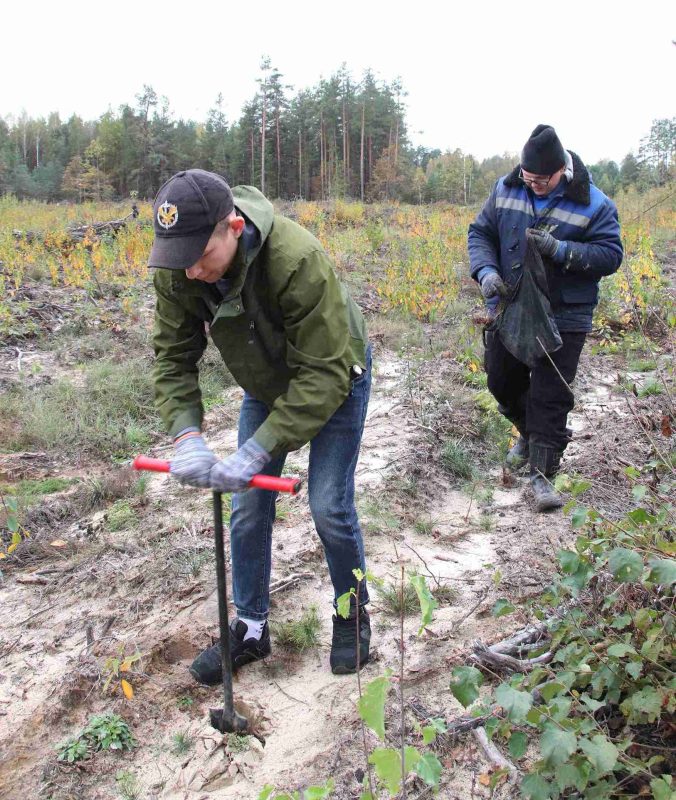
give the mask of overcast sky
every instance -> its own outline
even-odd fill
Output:
[[[562,0],[553,3],[518,0],[467,0],[455,3],[414,0],[398,3],[369,0],[333,2],[284,0],[243,3],[164,0],[102,3],[63,0],[59,2],[7,3],[2,12],[0,116],[25,112],[34,117],[58,111],[64,119],[74,112],[89,120],[134,99],[145,83],[169,99],[174,116],[202,120],[221,91],[229,121],[237,119],[243,103],[255,93],[261,58],[266,53],[295,90],[313,85],[346,63],[356,78],[368,67],[388,81],[400,75],[405,87],[409,132],[412,143],[445,149],[459,148],[480,158],[505,151],[518,152],[533,127],[542,121],[555,126],[564,145],[578,152],[589,164],[605,156],[619,161],[639,144],[654,119],[676,115],[676,0]]]

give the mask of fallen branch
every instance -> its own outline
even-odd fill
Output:
[[[494,669],[511,671],[516,672],[528,672],[538,665],[547,663],[553,659],[553,652],[547,652],[540,656],[528,659],[521,659],[505,654],[497,653],[486,645],[479,641],[473,642],[473,653],[471,659],[483,666],[490,667]]]
[[[269,595],[272,595],[285,589],[297,583],[302,579],[307,578],[312,578],[315,574],[307,571],[302,573],[293,573],[272,583],[269,591]]]
[[[503,755],[494,743],[490,740],[484,727],[477,727],[472,732],[474,737],[489,760],[494,765],[499,769],[506,769],[509,773],[512,781],[517,781],[519,773],[515,765]]]
[[[491,651],[495,653],[510,654],[518,653],[521,645],[528,643],[538,643],[549,638],[546,625],[542,623],[527,628],[506,639],[489,646]]]

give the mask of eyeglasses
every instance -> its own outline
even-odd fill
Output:
[[[519,172],[519,177],[526,185],[531,186],[536,186],[542,188],[547,187],[553,177],[557,174],[558,170],[547,178],[528,178],[524,176],[522,168]]]

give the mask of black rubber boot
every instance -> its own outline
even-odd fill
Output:
[[[335,674],[351,674],[356,672],[357,660],[357,632],[356,617],[346,619],[342,617],[333,615],[333,631],[330,658],[331,671]],[[359,616],[359,663],[360,669],[368,662],[371,636],[370,619],[368,612],[361,610]]]
[[[543,512],[557,509],[563,506],[563,499],[553,485],[553,481],[557,473],[563,451],[550,447],[531,443],[530,448],[529,461],[531,468],[531,474],[530,481],[535,501],[536,511]]]
[[[230,623],[230,648],[233,673],[246,664],[267,657],[271,652],[269,628],[266,621],[259,641],[253,637],[244,639],[247,629],[246,624],[237,618]],[[216,685],[222,681],[222,669],[220,647],[220,640],[197,656],[189,669],[190,673],[199,683],[207,685]]]
[[[529,455],[529,443],[527,438],[522,435],[520,435],[516,442],[507,453],[505,460],[505,466],[512,471],[518,471],[528,463]]]

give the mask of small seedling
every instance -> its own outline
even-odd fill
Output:
[[[495,527],[495,515],[490,513],[482,512],[479,518],[479,525],[484,531],[489,532]]]
[[[414,586],[408,582],[404,584],[403,596],[402,597],[401,585],[396,581],[392,583],[383,583],[377,590],[384,609],[388,613],[397,616],[403,611],[404,615],[409,615],[417,613],[420,608],[417,593]]]
[[[73,763],[84,759],[91,753],[101,750],[125,750],[132,749],[136,744],[128,724],[118,715],[110,713],[93,716],[85,729],[76,737],[69,740],[57,748],[57,754],[58,760],[68,763]]]
[[[136,775],[130,771],[126,770],[121,770],[116,773],[115,778],[118,792],[124,800],[138,800],[141,796],[141,787],[139,787]]]
[[[227,740],[226,749],[232,753],[239,753],[247,751],[249,748],[249,736],[233,733],[227,734]]]
[[[184,755],[186,753],[194,747],[195,740],[191,735],[186,732],[179,732],[173,735],[171,751],[173,755],[178,756]]]
[[[319,645],[319,635],[321,624],[317,611],[317,607],[312,605],[299,620],[286,622],[277,626],[276,639],[280,645],[291,650],[301,651]]]
[[[195,701],[192,697],[187,696],[183,696],[177,699],[177,706],[179,710],[184,711],[188,711],[193,706]]]
[[[58,760],[71,764],[86,758],[89,752],[89,748],[85,740],[78,738],[69,740],[57,748],[57,756]]]

